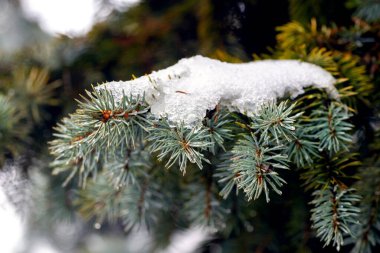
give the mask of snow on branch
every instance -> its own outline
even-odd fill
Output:
[[[256,112],[262,104],[275,100],[289,94],[293,97],[303,93],[303,88],[310,86],[326,89],[332,97],[337,98],[338,93],[334,86],[335,80],[329,72],[316,65],[296,60],[266,60],[235,64],[227,63],[201,56],[181,59],[177,64],[130,81],[108,82],[97,88],[110,90],[116,101],[120,101],[123,94],[135,96],[145,94],[146,101],[151,107],[151,113],[157,117],[167,117],[170,122],[177,123],[184,122],[185,125],[193,125],[199,123],[204,118],[206,111],[213,109],[219,104],[235,111],[239,111],[250,116]]]

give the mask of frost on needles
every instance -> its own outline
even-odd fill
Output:
[[[311,208],[313,226],[326,245],[332,245],[339,249],[344,242],[344,236],[351,235],[350,228],[358,212],[354,205],[360,199],[347,184],[345,169],[357,165],[355,156],[350,150],[352,139],[351,109],[342,102],[335,86],[336,79],[344,77],[337,73],[331,74],[319,66],[295,60],[268,60],[237,64],[226,63],[200,56],[183,59],[173,66],[130,81],[111,82],[100,85],[83,97],[76,112],[63,119],[56,129],[55,138],[50,144],[50,152],[55,158],[52,164],[54,174],[66,173],[67,178],[64,184],[75,182],[81,187],[77,200],[80,212],[86,217],[95,218],[96,222],[113,221],[121,219],[127,230],[138,224],[153,228],[169,210],[181,208],[180,213],[189,225],[200,225],[221,232],[232,231],[228,228],[242,224],[240,219],[250,219],[248,208],[243,202],[264,198],[268,203],[272,193],[281,194],[287,182],[282,175],[287,169],[292,173],[299,173],[306,190],[313,190]],[[234,219],[228,219],[234,209]]]

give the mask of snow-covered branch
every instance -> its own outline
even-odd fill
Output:
[[[335,80],[329,72],[316,65],[296,60],[267,60],[236,64],[227,63],[200,56],[196,56],[180,60],[177,64],[130,81],[111,82],[103,84],[100,88],[105,88],[111,91],[116,100],[121,100],[123,94],[144,95],[151,108],[151,113],[157,117],[167,117],[170,122],[177,123],[182,121],[187,125],[192,125],[199,122],[204,118],[206,111],[213,109],[219,104],[232,110],[236,110],[249,116],[256,112],[259,107],[267,102],[275,100],[289,94],[293,96],[301,94],[304,88],[310,86],[326,89],[332,97],[336,98],[338,94],[334,86]]]

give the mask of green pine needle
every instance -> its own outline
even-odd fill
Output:
[[[361,210],[353,204],[361,200],[360,196],[353,193],[354,189],[339,189],[338,186],[333,186],[322,190],[318,190],[313,193],[314,200],[309,203],[315,207],[311,210],[312,214],[311,219],[313,223],[313,228],[316,229],[317,235],[321,240],[325,242],[324,246],[331,245],[335,247],[339,251],[344,242],[344,235],[351,235],[350,225],[357,223],[357,218]]]

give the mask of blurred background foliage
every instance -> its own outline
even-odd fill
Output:
[[[359,112],[354,120],[360,128],[358,138],[362,138],[361,154],[364,158],[379,154],[380,138],[378,132],[379,125],[380,93],[380,0],[350,0],[344,1],[318,0],[290,0],[286,1],[266,0],[169,0],[165,1],[143,0],[124,11],[115,10],[105,19],[94,26],[88,34],[78,37],[71,37],[64,35],[51,36],[42,31],[35,22],[24,17],[18,1],[8,1],[6,25],[1,24],[0,33],[0,164],[4,165],[8,161],[17,161],[22,171],[30,178],[43,178],[45,202],[40,206],[44,211],[36,211],[35,224],[44,224],[47,231],[56,231],[49,235],[65,250],[55,228],[46,224],[65,220],[82,219],[72,212],[73,193],[69,186],[61,189],[62,178],[50,176],[46,143],[52,138],[52,128],[62,116],[74,111],[74,99],[92,84],[115,80],[126,80],[172,65],[181,58],[198,54],[230,62],[239,62],[262,58],[299,59],[315,63],[324,67],[334,73],[346,73],[350,80],[340,80],[351,84],[342,93],[346,92],[348,101],[351,93],[360,94],[349,104]],[[221,245],[232,252],[245,252],[248,248],[255,252],[322,252],[321,246],[310,230],[306,204],[309,200],[307,195],[303,195],[299,185],[289,183],[287,192],[279,199],[274,199],[270,207],[257,202],[252,212],[246,216],[251,217],[253,226],[246,224],[248,232],[240,234],[232,228],[228,240],[217,238],[206,247],[204,252],[214,252],[215,245]],[[75,232],[71,239],[69,249],[84,247],[81,238],[85,237],[84,228],[92,227],[82,220],[82,233]],[[101,229],[105,232],[122,233],[120,227],[107,225]],[[287,182],[297,181],[297,175],[288,173]],[[371,161],[368,166],[376,167],[378,163]],[[104,5],[109,4],[107,0],[99,2]]]

